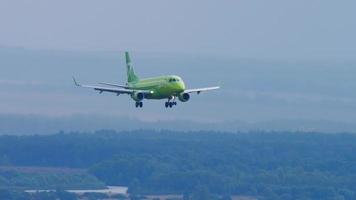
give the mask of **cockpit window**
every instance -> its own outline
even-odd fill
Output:
[[[172,82],[178,82],[180,80],[175,78],[171,78],[167,81]]]

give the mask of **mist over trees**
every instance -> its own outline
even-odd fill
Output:
[[[291,133],[273,132],[228,133],[206,132],[137,131],[127,132],[119,132],[104,130],[92,134],[86,133],[73,133],[42,136],[0,136],[0,164],[11,166],[42,166],[83,168],[103,182],[109,185],[123,185],[129,187],[129,192],[135,194],[186,194],[193,195],[197,191],[207,191],[213,195],[247,195],[260,197],[264,199],[333,199],[337,197],[347,199],[354,199],[356,188],[356,157],[354,153],[356,149],[356,136],[351,134],[326,134],[295,132]],[[0,180],[7,178],[0,174]]]
[[[188,120],[171,120],[145,121],[135,118],[122,117],[110,115],[78,115],[51,117],[40,115],[30,115],[0,114],[0,135],[35,135],[33,134],[43,135],[54,134],[60,132],[69,132],[73,131],[80,132],[93,132],[104,127],[111,130],[120,131],[125,131],[141,129],[150,130],[165,130],[188,131],[225,131],[229,132],[234,131],[247,132],[257,130],[270,130],[287,132],[296,131],[310,132],[310,131],[326,133],[337,133],[341,132],[356,133],[356,124],[352,122],[335,122],[327,120],[277,120],[261,121],[257,122],[237,121],[211,122],[200,122]]]

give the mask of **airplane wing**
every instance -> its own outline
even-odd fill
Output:
[[[104,87],[96,86],[86,85],[82,85],[78,83],[74,77],[73,76],[73,80],[76,86],[80,87],[89,88],[99,91],[101,93],[103,92],[107,92],[116,93],[117,95],[122,94],[132,94],[134,92],[140,92],[146,94],[151,94],[154,92],[152,91],[144,90],[140,90],[128,89],[122,88]]]
[[[216,86],[214,87],[199,88],[193,89],[188,89],[183,92],[188,93],[192,93],[196,92],[197,94],[201,94],[199,93],[212,90],[215,90],[221,88],[218,86]]]
[[[125,85],[114,84],[112,83],[101,82],[98,84],[109,86],[117,87],[127,89],[131,89],[129,86]]]

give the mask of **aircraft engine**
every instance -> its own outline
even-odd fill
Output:
[[[186,102],[190,99],[190,95],[187,93],[181,93],[178,95],[178,99],[182,102]]]
[[[136,101],[142,101],[144,98],[144,93],[140,92],[135,92],[131,94],[132,99],[134,99]]]

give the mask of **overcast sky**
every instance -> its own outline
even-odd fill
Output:
[[[125,49],[150,52],[179,52],[236,57],[286,59],[353,59],[356,52],[356,11],[356,1],[350,0],[337,1],[333,0],[272,0],[268,1],[258,0],[222,0],[218,1],[204,0],[188,0],[172,1],[160,0],[140,1],[134,0],[130,1],[112,0],[99,1],[89,0],[63,0],[59,1],[47,0],[1,0],[0,5],[0,45],[29,48],[75,50],[101,50],[108,51]]]
[[[356,1],[312,0],[289,1],[285,0],[274,1],[238,0],[225,1],[193,0],[169,1],[165,0],[133,1],[108,0],[102,1],[80,0],[63,0],[59,1],[41,0],[0,0],[0,98],[0,113],[57,115],[86,114],[105,114],[134,117],[146,120],[177,119],[190,119],[198,121],[256,121],[290,119],[343,121],[353,123],[356,116],[356,94],[350,91],[356,91],[356,62],[355,58],[356,48]],[[169,112],[163,108],[164,101],[147,102],[143,111],[135,109],[132,102],[123,96],[104,95],[100,96],[89,90],[79,90],[72,85],[71,76],[75,74],[80,81],[94,83],[101,81],[121,83],[125,81],[124,61],[122,55],[124,50],[131,51],[136,72],[142,77],[166,74],[177,74],[182,76],[189,88],[215,85],[221,81],[223,88],[219,91],[192,97],[190,101]]]

